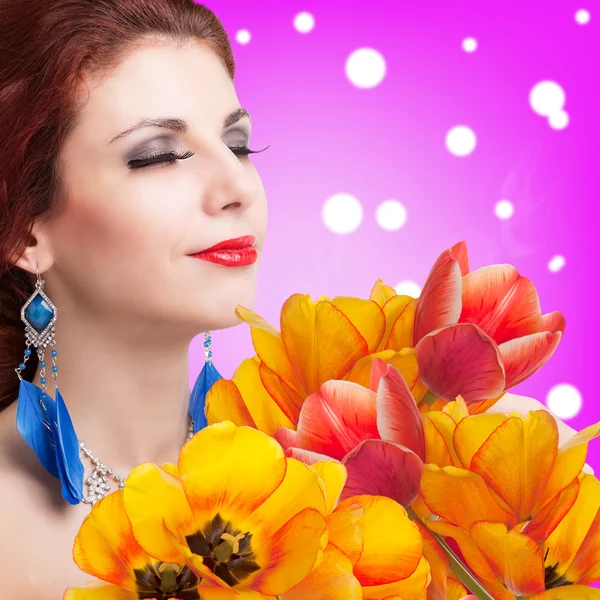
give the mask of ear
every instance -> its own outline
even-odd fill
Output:
[[[40,274],[48,270],[54,264],[54,258],[49,237],[43,226],[36,224],[32,227],[30,243],[19,257],[15,257],[13,264],[35,275],[37,266]]]

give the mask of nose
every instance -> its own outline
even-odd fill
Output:
[[[245,211],[253,204],[258,195],[258,179],[255,172],[248,169],[242,162],[249,159],[237,157],[226,145],[222,145],[212,152],[204,175],[209,179],[205,180],[203,188],[204,193],[203,202],[204,211],[208,214],[214,215],[224,210],[231,211]]]

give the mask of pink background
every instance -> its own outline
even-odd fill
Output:
[[[580,413],[566,422],[578,430],[600,419],[596,380],[599,369],[595,342],[600,333],[597,302],[600,153],[600,4],[595,0],[550,2],[509,0],[502,3],[422,1],[418,2],[267,1],[214,0],[205,4],[219,15],[231,38],[237,62],[236,87],[241,104],[253,114],[252,150],[270,149],[251,158],[261,174],[269,202],[269,224],[254,310],[279,329],[279,308],[291,293],[367,296],[377,277],[392,286],[409,279],[422,286],[433,261],[442,250],[463,239],[467,241],[472,269],[495,263],[511,263],[536,284],[544,313],[559,309],[566,317],[567,329],[557,352],[540,371],[512,391],[545,400],[552,386],[566,382],[576,387],[584,400]],[[241,360],[254,354],[247,324],[213,333],[214,364],[227,379]],[[529,91],[542,80],[554,80],[565,90],[568,126],[554,129],[530,107]],[[364,212],[362,223],[353,233],[337,234],[327,228],[321,215],[326,200],[337,193],[349,193],[359,200]],[[349,54],[361,47],[375,48],[386,60],[386,75],[378,86],[366,89],[355,86],[344,70]],[[374,213],[381,201],[398,199],[407,209],[407,223],[395,232],[379,227]],[[454,156],[446,146],[446,134],[455,125],[468,125],[477,135],[477,145],[469,156]],[[192,343],[191,384],[204,361],[201,334]],[[294,17],[305,10],[313,15],[316,26],[307,34],[294,28]],[[503,221],[495,215],[495,204],[505,198],[515,206],[512,218]],[[600,472],[600,440],[591,443],[587,462]],[[563,270],[551,273],[547,264],[557,254],[567,260]],[[475,53],[463,50],[462,41],[471,35],[479,42]],[[592,19],[583,26],[574,19],[578,9],[588,9]],[[248,44],[236,42],[236,34],[244,28],[252,34]]]

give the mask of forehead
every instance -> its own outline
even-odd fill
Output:
[[[131,51],[111,74],[95,81],[92,77],[84,78],[85,90],[85,101],[79,113],[74,134],[82,139],[92,134],[97,144],[99,131],[107,143],[120,131],[126,129],[143,117],[166,117],[175,116],[188,120],[193,128],[194,121],[200,127],[213,127],[220,130],[225,115],[239,104],[233,83],[225,66],[214,51],[199,42],[193,42],[182,46],[166,43],[153,43]]]

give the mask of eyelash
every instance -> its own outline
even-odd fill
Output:
[[[138,159],[133,159],[128,162],[129,169],[138,169],[160,164],[165,164],[165,166],[175,163],[178,160],[183,160],[192,157],[195,153],[191,151],[179,152],[175,152],[171,152],[154,154],[145,156]],[[263,152],[261,151],[254,151],[245,146],[229,147],[235,155],[245,157],[253,153]]]

